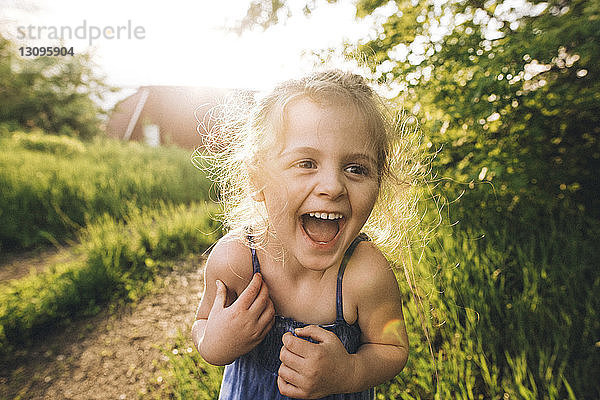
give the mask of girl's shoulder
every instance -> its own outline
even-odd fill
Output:
[[[344,293],[349,293],[358,305],[366,298],[374,296],[378,298],[384,297],[388,295],[396,295],[398,291],[398,286],[396,277],[390,264],[381,251],[372,241],[362,241],[356,248],[348,263],[344,276]]]
[[[361,339],[363,343],[386,343],[406,347],[407,343],[402,313],[402,301],[396,277],[389,263],[380,250],[372,242],[362,242],[357,248],[347,267],[348,277],[348,284],[344,274],[344,292],[350,292],[352,305],[356,307],[357,315],[357,321],[361,330]]]
[[[228,233],[219,239],[212,249],[207,260],[205,272],[207,279],[218,279],[225,283],[228,288],[234,290],[236,294],[241,293],[251,280],[253,273],[251,253],[247,241],[245,233],[241,230],[236,230]]]

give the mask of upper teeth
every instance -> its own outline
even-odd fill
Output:
[[[313,217],[324,219],[328,219],[330,220],[343,218],[343,215],[338,213],[330,213],[322,212],[324,213],[316,212],[312,212],[308,214]]]

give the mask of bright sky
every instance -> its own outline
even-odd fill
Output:
[[[123,87],[135,87],[141,85],[180,85],[263,89],[277,81],[289,78],[310,70],[311,61],[301,56],[304,50],[320,49],[340,45],[344,39],[354,42],[369,35],[371,23],[367,20],[359,23],[354,19],[355,9],[351,1],[339,1],[344,4],[330,5],[322,1],[316,11],[310,18],[305,18],[300,11],[284,25],[276,26],[264,32],[260,30],[245,33],[240,37],[223,29],[245,15],[249,0],[172,0],[168,1],[114,0],[92,1],[70,0],[54,0],[50,2],[35,0],[0,0],[0,25],[21,46],[57,45],[57,40],[48,40],[51,26],[60,31],[62,25],[74,30],[86,23],[86,28],[79,31],[80,37],[85,31],[86,39],[66,38],[63,46],[73,47],[76,53],[92,51],[96,62],[107,76],[109,83]],[[100,37],[89,43],[93,27],[106,31],[108,36],[114,36],[119,26],[127,26],[129,22],[132,27],[131,34],[122,28],[120,39]],[[138,30],[138,39],[134,34],[136,26]]]

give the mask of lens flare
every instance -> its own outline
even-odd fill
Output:
[[[383,337],[385,341],[385,339],[397,341],[402,339],[402,333],[404,330],[404,322],[400,319],[392,319],[386,323],[383,329]]]

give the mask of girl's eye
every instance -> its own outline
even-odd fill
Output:
[[[352,164],[354,165],[347,166],[345,170],[350,173],[356,175],[361,175],[365,176],[369,175],[369,171],[365,166],[357,164]]]
[[[315,164],[313,161],[309,160],[305,160],[298,162],[296,165],[297,167],[305,169],[311,169],[315,168]]]

